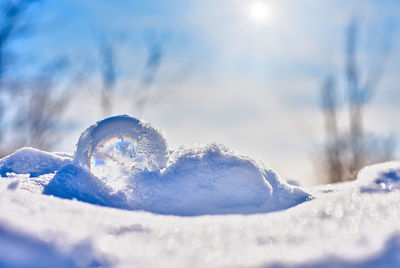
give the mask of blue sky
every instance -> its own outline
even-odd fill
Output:
[[[398,119],[400,96],[400,1],[390,0],[325,0],[275,0],[265,1],[269,9],[266,22],[256,23],[247,10],[254,0],[213,0],[195,1],[187,0],[155,1],[60,0],[42,2],[31,13],[36,25],[36,32],[31,38],[23,40],[22,51],[37,62],[60,55],[66,55],[74,68],[92,77],[81,88],[67,116],[73,118],[82,113],[88,114],[85,119],[81,119],[76,131],[59,146],[59,150],[72,150],[81,130],[104,115],[98,107],[99,76],[96,70],[98,63],[98,41],[103,35],[115,45],[117,69],[120,75],[114,98],[117,104],[111,113],[126,113],[135,116],[135,109],[132,105],[130,88],[137,86],[140,73],[145,63],[146,44],[157,41],[161,42],[164,57],[152,89],[153,98],[148,108],[140,117],[164,130],[171,148],[183,144],[204,143],[216,141],[224,143],[241,153],[262,160],[284,176],[296,179],[305,184],[316,182],[311,161],[316,147],[323,137],[323,123],[319,108],[319,92],[322,81],[330,73],[337,75],[340,86],[343,78],[345,30],[352,16],[359,20],[360,31],[359,42],[359,61],[364,75],[391,43],[392,50],[385,66],[383,79],[373,99],[366,109],[366,127],[382,135],[393,134],[399,136],[400,126]]]

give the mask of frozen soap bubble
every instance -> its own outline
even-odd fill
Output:
[[[149,125],[129,116],[123,115],[108,118],[98,122],[87,129],[82,133],[78,143],[74,161],[78,163],[82,166],[90,170],[92,174],[101,179],[115,188],[120,188],[134,175],[145,170],[152,171],[160,170],[166,166],[168,152],[166,142],[160,133],[154,128]]]
[[[99,143],[96,147],[90,159],[90,171],[96,176],[100,178],[104,178],[109,181],[113,182],[118,181],[134,172],[138,170],[143,170],[145,166],[145,159],[138,156],[137,141],[128,137],[114,137]]]

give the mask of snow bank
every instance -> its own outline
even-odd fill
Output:
[[[51,153],[28,147],[25,147],[8,156],[1,159],[0,162],[0,175],[5,177],[7,173],[26,174],[30,174],[31,177],[36,177],[44,174],[53,173],[62,167],[72,162],[72,159],[66,155],[62,156],[55,153]]]
[[[204,147],[184,148],[173,153],[167,168],[159,173],[142,173],[132,179],[129,185],[129,200],[134,208],[165,214],[186,215],[219,214],[239,213],[243,214],[268,212],[287,208],[308,200],[310,196],[298,188],[290,186],[278,177],[275,172],[259,167],[252,159],[234,154],[221,145],[213,144]]]
[[[69,199],[75,198],[82,201],[100,205],[126,209],[143,210],[164,214],[185,215],[220,214],[239,213],[244,214],[269,212],[288,208],[310,199],[310,195],[296,187],[290,186],[278,177],[275,172],[258,166],[255,162],[248,158],[234,154],[221,145],[213,144],[205,147],[187,148],[182,148],[171,155],[167,168],[161,171],[146,171],[132,175],[122,190],[116,190],[80,166],[72,165],[65,166],[59,171],[45,188],[43,193]]]
[[[320,192],[314,199],[289,209],[271,213],[244,215],[221,215],[190,217],[167,216],[140,211],[133,211],[97,206],[75,200],[69,200],[26,191],[20,187],[8,187],[13,180],[32,180],[27,175],[17,175],[13,178],[0,178],[0,266],[19,267],[32,267],[37,263],[45,267],[60,266],[81,263],[78,267],[86,267],[90,265],[121,267],[272,267],[334,267],[400,267],[399,255],[398,224],[400,220],[400,196],[397,191],[385,193],[362,193],[351,184],[328,193]]]
[[[261,213],[285,209],[310,199],[312,197],[297,187],[289,185],[278,177],[274,171],[257,164],[253,160],[236,154],[221,145],[214,144],[206,146],[181,148],[173,152],[169,152],[164,138],[155,127],[125,115],[112,117],[98,122],[84,131],[79,140],[73,163],[60,169],[48,185],[44,189],[44,194],[70,199],[74,199],[104,206],[136,210],[143,210],[163,214],[185,215],[222,214],[238,213],[242,214]]]
[[[62,198],[70,199],[74,199],[98,205],[127,209],[131,208],[128,204],[125,194],[121,191],[113,192],[113,189],[108,186],[84,168],[70,164],[60,169],[49,183],[44,186],[43,194],[52,195]]]
[[[400,189],[400,161],[391,161],[393,162],[388,162],[369,166],[362,169],[359,173],[355,182],[362,192],[388,192]]]
[[[150,154],[150,159],[162,164],[157,166],[145,165],[133,166],[135,171],[124,176],[119,188],[106,177],[96,177],[91,171],[93,154],[103,138],[111,133],[126,136],[140,134],[130,130],[118,131],[121,118],[117,117],[118,124],[108,124],[107,130],[98,132],[95,127],[84,132],[82,153],[77,152],[74,161],[66,154],[44,152],[30,148],[24,148],[0,161],[0,194],[0,267],[176,267],[399,267],[400,237],[398,225],[400,219],[399,194],[400,162],[391,162],[364,168],[355,182],[306,189],[316,198],[297,206],[296,205],[311,198],[306,192],[283,181],[274,171],[251,159],[232,152],[222,145],[213,144],[205,146],[181,148],[168,154],[162,138],[149,125],[145,126],[161,147]],[[129,119],[120,125],[123,129],[127,124],[143,128],[141,121]],[[99,135],[97,145],[90,137]],[[163,158],[154,157],[160,152]],[[170,214],[179,216],[167,216],[159,214]],[[178,217],[182,215],[199,217]],[[112,132],[110,126],[116,127]],[[204,214],[221,214],[211,216]]]
[[[223,146],[215,144],[204,146],[182,148],[170,153],[162,135],[153,126],[127,116],[116,116],[98,122],[84,131],[79,140],[73,162],[66,154],[44,152],[33,148],[23,148],[0,161],[0,174],[4,176],[14,174],[29,174],[31,178],[46,175],[39,180],[32,180],[31,193],[41,187],[44,194],[69,199],[74,199],[98,205],[133,210],[143,210],[163,214],[184,215],[223,214],[238,213],[242,214],[261,213],[285,209],[310,199],[310,195],[280,179],[274,171],[254,162],[249,158],[235,154]],[[13,189],[18,187],[19,181],[10,184]],[[29,188],[29,181],[23,180],[24,187]],[[48,176],[52,173],[56,174],[50,181]]]
[[[77,153],[74,161],[66,155],[45,152],[32,148],[22,148],[11,155],[0,160],[0,175],[12,178],[13,174],[27,174],[31,177],[47,176],[29,180],[14,180],[9,187],[15,188],[22,184],[25,189],[37,192],[39,188],[46,194],[68,199],[75,199],[93,204],[125,209],[144,210],[164,214],[187,215],[218,214],[240,213],[244,214],[269,212],[288,208],[310,199],[311,196],[298,188],[290,185],[280,179],[274,171],[258,165],[251,159],[234,154],[222,145],[213,144],[208,146],[182,148],[172,153],[166,168],[161,170],[136,172],[129,177],[122,189],[116,189],[107,181],[92,174],[86,165],[82,164],[82,154]],[[55,176],[51,180],[48,175],[56,172]]]

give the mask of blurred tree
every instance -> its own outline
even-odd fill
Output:
[[[147,55],[145,65],[142,71],[142,75],[140,79],[140,84],[138,89],[136,90],[134,100],[134,105],[139,115],[143,114],[150,100],[151,94],[150,90],[155,80],[158,71],[161,65],[163,58],[163,52],[162,45],[161,41],[153,41],[151,42],[147,42],[146,49],[147,47]]]
[[[169,94],[171,90],[167,85],[169,81],[174,83],[186,79],[191,68],[184,66],[178,73],[173,73],[169,80],[167,74],[162,87],[154,87],[159,71],[165,57],[164,42],[168,39],[164,36],[157,36],[153,31],[149,31],[145,43],[145,57],[143,66],[139,72],[136,84],[129,84],[127,90],[116,92],[121,88],[118,57],[119,48],[117,43],[111,38],[115,33],[103,34],[98,43],[99,59],[93,60],[91,51],[87,52],[87,65],[83,65],[75,81],[70,72],[71,68],[70,63],[65,57],[55,58],[49,62],[41,60],[28,67],[30,73],[24,72],[25,64],[21,64],[26,57],[20,53],[14,41],[20,38],[28,38],[29,34],[33,33],[33,25],[29,20],[31,13],[29,11],[40,5],[41,0],[0,0],[0,157],[7,155],[22,146],[31,146],[46,150],[52,150],[67,129],[64,127],[62,118],[73,95],[72,88],[78,88],[76,82],[89,82],[89,88],[93,85],[89,78],[97,75],[93,72],[100,72],[101,86],[99,87],[100,99],[100,106],[105,116],[109,116],[116,105],[116,93],[121,94],[126,98],[132,99],[132,112],[139,117],[143,116],[144,112]],[[72,67],[76,67],[78,61],[74,60]],[[129,70],[123,70],[124,75],[129,74]]]
[[[136,116],[142,116],[150,102],[151,96],[151,88],[155,81],[157,73],[161,65],[163,58],[163,45],[161,40],[149,40],[145,42],[146,48],[146,57],[144,65],[140,72],[138,80],[138,86],[134,87],[132,86],[129,90],[129,98],[132,98],[133,102],[133,106]],[[118,63],[116,59],[117,54],[115,49],[116,45],[110,38],[103,37],[100,41],[99,45],[100,57],[100,69],[102,80],[101,105],[103,112],[106,116],[111,114],[113,103],[112,96],[113,92],[117,90],[119,73],[117,71]]]
[[[329,75],[322,88],[322,109],[324,113],[325,120],[326,140],[323,151],[322,165],[318,162],[320,176],[325,178],[330,183],[340,182],[354,179],[361,168],[367,165],[392,159],[394,151],[394,144],[393,139],[387,138],[377,137],[371,133],[366,132],[363,125],[363,115],[364,107],[371,99],[379,81],[382,75],[382,67],[383,60],[380,61],[379,67],[369,73],[364,84],[360,80],[360,70],[356,58],[358,25],[356,20],[352,20],[347,29],[346,58],[347,58],[345,74],[346,74],[348,106],[349,112],[349,130],[340,131],[338,125],[338,113],[340,104],[338,100],[337,88],[335,84],[335,78]],[[388,50],[382,54],[382,59],[386,58]]]
[[[53,60],[49,63],[38,64],[44,66],[32,75],[25,74],[19,68],[17,61],[21,57],[12,50],[12,42],[19,38],[26,37],[32,26],[27,19],[29,8],[39,0],[5,0],[0,3],[0,49],[0,157],[5,156],[21,146],[31,146],[48,150],[53,148],[59,138],[59,131],[60,119],[71,96],[68,90],[61,90],[56,84],[59,74],[64,72],[69,62],[63,58]]]
[[[117,81],[117,76],[115,64],[115,56],[114,45],[110,41],[103,37],[100,43],[101,65],[102,69],[101,74],[103,82],[103,87],[101,93],[101,105],[105,115],[109,115],[111,111],[112,107],[112,102],[111,97],[112,91],[113,91]]]

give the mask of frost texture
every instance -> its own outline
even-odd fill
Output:
[[[0,161],[0,175],[5,177],[7,173],[26,174],[30,174],[31,177],[36,177],[44,174],[53,173],[62,167],[72,162],[72,159],[66,155],[62,156],[54,152],[54,154],[32,148],[26,147],[18,150],[13,154],[3,158]]]

